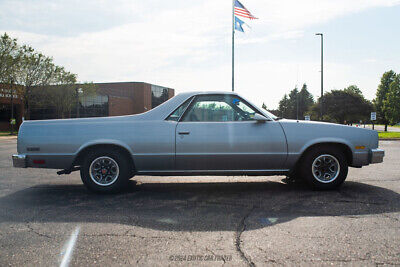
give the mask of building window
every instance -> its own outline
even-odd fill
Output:
[[[105,117],[109,115],[108,108],[108,96],[104,95],[92,95],[88,96],[79,96],[79,114],[77,114],[77,103],[75,103],[68,114],[64,114],[65,118],[72,118],[95,117]],[[30,119],[33,120],[56,119],[62,119],[61,115],[57,115],[57,111],[55,107],[51,106],[45,106],[41,107],[32,107],[30,111]]]
[[[10,123],[11,115],[11,105],[5,104],[0,104],[0,122],[6,123]],[[14,107],[14,119],[17,115],[17,108],[15,104]]]
[[[32,120],[38,120],[53,119],[57,119],[57,112],[55,107],[47,106],[38,108],[33,106],[33,107],[30,108],[30,115],[29,119]]]
[[[168,88],[163,87],[155,85],[151,85],[152,97],[152,108],[154,108],[166,101],[168,100]]]
[[[77,116],[76,111],[75,113],[75,117],[102,117],[108,116],[109,112],[108,107],[109,100],[107,95],[91,95],[87,96],[81,96],[79,100],[80,107],[79,108],[79,115]]]

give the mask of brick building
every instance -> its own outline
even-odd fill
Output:
[[[174,89],[164,87],[142,82],[121,82],[119,83],[96,83],[98,94],[108,96],[108,106],[109,112],[108,116],[112,116],[134,114],[142,113],[155,107],[174,96]]]
[[[174,89],[142,82],[118,82],[114,83],[95,83],[97,90],[96,95],[90,96],[79,96],[79,105],[72,109],[69,118],[84,117],[114,116],[136,114],[144,112],[153,108],[164,102],[174,96]],[[11,92],[8,86],[0,84],[0,130],[9,130],[10,126],[9,122],[11,117]],[[30,108],[30,119],[34,120],[47,119],[57,119],[55,107],[49,106],[41,106],[40,108]],[[13,96],[14,112],[17,123],[17,127],[21,124],[24,111],[24,106],[20,98],[15,93]],[[77,89],[80,87],[77,84]]]
[[[11,108],[13,105],[14,118],[16,118],[16,124],[15,129],[22,123],[22,117],[24,113],[24,107],[23,102],[19,95],[18,95],[17,91],[23,88],[20,86],[13,86],[12,92],[10,85],[0,84],[0,131],[7,131],[11,128],[10,126],[11,112]]]

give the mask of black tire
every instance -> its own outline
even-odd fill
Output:
[[[305,153],[298,167],[298,172],[303,180],[309,184],[313,189],[320,190],[329,190],[337,188],[345,181],[348,173],[348,163],[344,152],[333,146],[326,145],[322,146],[318,146]],[[314,174],[313,173],[313,164],[315,160]],[[328,177],[324,177],[324,172]],[[336,169],[336,172],[330,171]],[[324,165],[318,165],[322,163]]]
[[[97,149],[88,152],[85,156],[80,172],[82,181],[84,184],[90,191],[98,193],[117,193],[126,187],[130,177],[131,172],[130,171],[129,161],[124,154],[120,152],[116,149]],[[95,175],[90,175],[90,168],[93,163],[93,169],[96,164],[100,164],[105,163],[103,170],[107,175],[109,171],[109,175],[103,179],[96,180]],[[117,169],[115,166],[116,163]],[[113,170],[113,173],[110,172]]]

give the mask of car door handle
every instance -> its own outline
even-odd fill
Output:
[[[178,132],[179,135],[188,135],[191,133],[189,132]]]

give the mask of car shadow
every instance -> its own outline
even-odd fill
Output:
[[[318,192],[302,187],[272,182],[233,183],[170,183],[144,184],[136,185],[132,182],[126,192],[116,195],[99,195],[88,192],[83,185],[44,185],[31,187],[0,198],[0,223],[7,222],[33,222],[116,223],[143,227],[152,229],[172,231],[235,231],[239,224],[247,220],[246,229],[255,229],[292,220],[299,217],[314,216],[352,216],[396,212],[400,211],[400,195],[388,189],[356,182],[346,182],[339,190]]]

